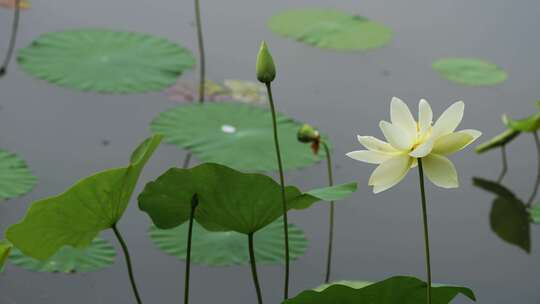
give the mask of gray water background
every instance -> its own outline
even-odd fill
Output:
[[[317,125],[332,138],[335,148],[336,178],[338,182],[359,181],[359,190],[352,198],[338,204],[333,279],[380,280],[398,273],[424,278],[424,257],[417,174],[413,170],[400,185],[382,194],[373,195],[366,182],[373,167],[345,158],[345,153],[359,148],[355,134],[379,135],[378,121],[388,119],[390,97],[402,97],[415,109],[419,98],[428,98],[437,115],[454,101],[463,99],[467,105],[462,127],[481,129],[486,139],[502,130],[499,114],[506,112],[513,116],[524,116],[534,110],[534,102],[540,98],[539,83],[538,1],[474,0],[435,1],[419,0],[402,1],[392,0],[339,1],[309,0],[202,0],[209,78],[218,81],[231,78],[254,79],[254,62],[260,40],[267,39],[279,68],[274,93],[279,110],[298,119]],[[7,77],[0,80],[0,147],[20,154],[39,178],[39,184],[28,196],[0,204],[0,230],[18,221],[33,200],[62,192],[77,180],[96,171],[125,164],[133,147],[149,133],[148,123],[160,112],[174,105],[163,93],[114,96],[85,93],[60,88],[32,78],[13,64]],[[500,169],[500,155],[496,151],[478,157],[470,148],[453,157],[460,175],[461,187],[455,190],[443,190],[428,184],[428,192],[434,281],[466,285],[475,290],[480,303],[499,304],[539,304],[540,228],[532,227],[532,251],[530,255],[498,238],[489,228],[489,213],[493,196],[470,185],[473,175],[495,179]],[[90,1],[48,0],[32,2],[33,9],[23,12],[18,47],[25,46],[42,33],[72,28],[94,26],[143,32],[163,36],[196,50],[192,2],[185,0],[96,0]],[[343,9],[380,21],[392,28],[396,35],[387,47],[365,53],[337,53],[313,48],[272,34],[265,26],[266,19],[282,10],[306,6],[331,7]],[[0,278],[0,304],[134,303],[122,259],[120,255],[113,268],[81,276],[32,273],[9,265]],[[184,264],[157,250],[146,235],[150,220],[133,202],[119,225],[132,252],[137,280],[145,303],[182,303]],[[248,267],[211,268],[195,266],[192,273],[191,303],[255,303],[255,296]],[[322,282],[327,234],[327,207],[321,204],[306,212],[291,213],[291,220],[304,229],[310,242],[307,254],[292,265],[292,295]],[[473,88],[456,85],[440,78],[430,67],[431,61],[444,56],[482,57],[497,63],[509,72],[509,80],[497,87]],[[504,182],[521,197],[528,197],[534,182],[536,159],[532,136],[522,136],[509,149],[510,170]],[[156,153],[143,173],[136,194],[143,185],[183,159],[185,153],[172,146],[163,145]],[[283,268],[279,266],[261,266],[259,272],[266,303],[278,303],[281,297]],[[307,188],[326,185],[325,168],[323,164],[308,169],[288,172],[286,182]],[[0,49],[5,51],[11,15],[10,11],[0,10]],[[118,247],[111,232],[102,235]],[[195,73],[187,73],[185,79],[195,79]],[[454,303],[469,303],[463,297]],[[107,147],[101,144],[102,140],[111,141]]]

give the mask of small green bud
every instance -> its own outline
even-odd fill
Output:
[[[310,143],[318,141],[320,138],[319,132],[312,127],[312,126],[308,124],[305,124],[298,130],[297,135],[297,139],[301,142],[306,143]]]
[[[275,67],[272,56],[269,51],[266,43],[263,41],[261,44],[259,52],[257,57],[256,68],[257,79],[261,82],[266,84],[270,83],[275,79],[276,73]]]

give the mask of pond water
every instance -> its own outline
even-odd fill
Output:
[[[278,110],[298,119],[317,125],[333,140],[337,182],[359,181],[359,191],[351,198],[338,204],[333,279],[380,280],[400,273],[424,278],[424,256],[417,173],[413,171],[397,187],[378,195],[373,195],[366,182],[373,167],[349,159],[343,154],[358,149],[355,134],[379,135],[378,121],[388,119],[390,98],[398,95],[415,108],[419,98],[428,98],[437,115],[454,101],[462,99],[467,104],[462,127],[484,131],[483,141],[501,131],[500,116],[504,111],[514,117],[524,116],[534,109],[534,103],[538,98],[540,42],[528,38],[537,36],[539,2],[530,0],[517,3],[503,0],[449,1],[341,0],[332,5],[382,22],[394,29],[394,39],[387,47],[364,53],[337,53],[316,49],[272,34],[265,26],[265,21],[274,14],[289,8],[328,5],[324,0],[269,1],[227,0],[202,0],[209,78],[218,81],[229,78],[254,79],[254,63],[260,40],[267,39],[279,68],[275,91]],[[0,231],[19,220],[32,201],[63,191],[76,180],[96,171],[125,164],[132,148],[149,133],[148,123],[160,112],[174,105],[163,93],[115,96],[84,93],[63,89],[32,78],[13,64],[7,77],[0,79],[0,146],[22,156],[39,178],[39,184],[29,195],[0,204]],[[479,156],[470,148],[453,157],[459,172],[461,187],[455,190],[444,190],[427,183],[434,282],[461,284],[475,290],[480,303],[539,303],[540,227],[531,227],[532,250],[530,254],[501,240],[490,229],[489,214],[494,196],[471,185],[473,175],[495,180],[500,170],[500,154],[496,151]],[[23,13],[18,48],[26,45],[42,33],[77,27],[96,26],[144,32],[166,37],[196,50],[192,1],[163,0],[71,1],[70,0],[35,1],[32,9]],[[10,265],[0,279],[0,304],[28,303],[61,304],[133,303],[123,260],[120,255],[114,267],[95,273],[71,276],[32,273]],[[137,278],[143,298],[149,303],[180,303],[183,295],[183,264],[157,250],[146,235],[150,220],[133,202],[119,225],[131,249]],[[192,271],[192,303],[254,303],[255,296],[248,267],[211,268],[195,266]],[[292,265],[292,294],[319,285],[323,278],[327,232],[327,206],[322,204],[307,212],[291,213],[291,221],[304,229],[310,242],[306,255]],[[498,87],[472,88],[449,83],[431,70],[431,61],[446,56],[481,57],[497,63],[508,71],[509,79]],[[531,193],[536,173],[536,154],[531,135],[519,137],[508,149],[510,169],[504,181],[506,186],[523,198]],[[156,153],[144,172],[137,191],[168,168],[182,162],[184,152],[165,144]],[[281,297],[282,266],[261,266],[259,273],[266,303],[278,303]],[[286,182],[307,188],[326,185],[325,168],[322,164],[311,168],[287,173]],[[5,50],[11,13],[3,9],[0,13],[1,30],[0,49]],[[112,233],[102,234],[116,245]],[[194,72],[185,75],[186,79],[195,79]],[[469,303],[463,297],[454,303]]]

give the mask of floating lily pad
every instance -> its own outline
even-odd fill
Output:
[[[75,273],[85,273],[100,270],[110,266],[115,262],[116,252],[113,246],[107,241],[100,238],[95,238],[89,246],[83,249],[74,248],[70,246],[66,246],[61,249],[53,256],[47,260],[41,261],[25,255],[14,247],[10,256],[10,261],[14,264],[29,271],[44,272]]]
[[[499,134],[485,142],[475,147],[475,151],[480,154],[496,148],[504,146],[516,138],[520,133],[519,131],[511,130],[505,130],[505,131],[500,134]]]
[[[472,58],[443,58],[436,61],[432,64],[433,69],[446,79],[459,84],[471,86],[492,86],[504,82],[508,77],[506,72],[501,68],[495,64],[484,60]]]
[[[238,170],[249,171],[272,171],[277,170],[277,166],[272,127],[271,112],[262,108],[244,104],[226,102],[222,103],[194,104],[178,106],[160,114],[151,124],[152,131],[163,135],[166,142],[174,144],[183,149],[189,149],[201,162],[212,162],[222,164]],[[283,115],[277,116],[280,145],[284,168],[289,169],[305,167],[320,161],[325,155],[315,155],[296,139],[296,133],[301,124]]]
[[[373,284],[373,282],[365,281],[353,281],[341,280],[343,281],[338,281],[326,284],[324,284],[313,289],[315,291],[319,292],[323,291],[329,287],[336,285],[340,285],[350,287],[355,289],[359,289],[367,286]]]
[[[219,266],[242,265],[249,263],[249,257],[247,236],[236,232],[211,232],[194,222],[191,261],[196,264],[211,266]],[[263,228],[254,236],[255,252],[257,263],[270,264],[282,263],[284,259],[283,225],[280,219]],[[162,230],[154,226],[150,228],[149,234],[155,245],[165,252],[181,260],[185,260],[188,227],[187,223],[172,229]],[[293,261],[302,256],[307,248],[308,242],[302,230],[293,224],[289,224],[289,242],[290,256]]]
[[[9,241],[24,254],[40,260],[48,259],[64,246],[69,245],[80,249],[88,247],[101,231],[111,228],[119,221],[127,207],[141,172],[150,157],[158,146],[161,140],[159,135],[146,140],[136,148],[131,158],[132,162],[126,167],[106,170],[85,178],[81,180],[65,192],[59,195],[43,199],[33,203],[20,223],[13,225],[5,232]]]
[[[37,181],[36,177],[31,172],[24,161],[17,156],[6,151],[0,150],[0,201],[22,195],[28,192],[33,188]]]
[[[540,224],[540,204],[537,204],[530,208],[529,213],[530,213],[532,222],[536,224]]]
[[[389,43],[392,37],[392,31],[384,25],[364,17],[333,9],[325,9],[309,8],[307,9],[301,9],[289,10],[272,17],[268,23],[269,28],[276,33],[320,48],[342,51],[359,51],[377,48],[381,47]]]
[[[331,286],[321,291],[308,290],[303,292],[291,299],[284,301],[283,304],[353,304],[366,303],[389,304],[415,304],[427,302],[427,283],[413,277],[397,276],[358,289],[339,284]],[[434,285],[432,288],[432,304],[448,304],[460,293],[475,302],[475,296],[472,290],[464,287],[445,285]]]
[[[191,211],[191,198],[196,194],[199,202],[195,214],[195,219],[206,229],[212,231],[234,231],[245,234],[249,234],[257,232],[282,216],[281,186],[271,178],[261,174],[251,174],[243,173],[221,165],[209,163],[205,163],[190,169],[171,168],[155,181],[148,183],[143,191],[139,196],[139,207],[142,211],[147,212],[156,226],[162,229],[170,229],[182,224],[189,219]],[[286,187],[286,199],[288,209],[304,209],[321,200],[339,200],[351,195],[356,189],[355,182],[303,193],[298,188],[291,186]]]
[[[11,243],[8,242],[4,240],[0,240],[0,272],[4,271],[3,270],[4,265],[8,258],[12,247]]]
[[[144,34],[103,29],[75,29],[61,32],[55,32],[44,34],[25,48],[19,51],[18,61],[25,71],[36,77],[61,86],[78,90],[105,93],[137,93],[161,90],[174,84],[179,76],[185,71],[193,67],[195,60],[190,51],[174,43],[162,38]]]

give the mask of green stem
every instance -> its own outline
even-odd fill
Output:
[[[329,224],[329,235],[328,244],[327,259],[326,268],[325,283],[329,283],[330,279],[331,271],[331,266],[333,247],[334,223],[334,213],[335,205],[334,201],[330,201]],[[330,150],[328,146],[325,142],[321,142],[325,151],[327,162],[327,169],[329,186],[333,186],[333,172],[331,156]]]
[[[425,249],[426,261],[427,283],[427,303],[430,304],[432,303],[431,298],[431,288],[432,284],[431,273],[430,250],[429,241],[428,220],[427,213],[427,208],[425,191],[424,182],[424,176],[422,162],[421,158],[419,158],[418,161],[419,175],[419,179],[421,195],[422,208],[424,231]]]
[[[129,278],[136,300],[138,304],[142,304],[142,303],[138,290],[134,277],[131,260],[128,248],[122,236],[117,228],[117,227],[115,223],[112,227],[113,230],[115,235],[121,246],[125,257],[125,261],[127,266]]]
[[[204,43],[202,27],[200,4],[199,0],[194,0],[195,14],[197,35],[199,55],[200,66],[199,73],[198,100],[199,103],[204,103],[205,95],[205,87],[206,79],[205,81],[206,67],[205,50]],[[192,152],[188,152],[184,159],[182,168],[186,169],[189,165],[192,156]]]
[[[527,203],[527,206],[531,206],[533,202],[536,197],[540,183],[540,140],[537,132],[536,130],[533,134],[537,151],[537,167],[538,165],[537,171],[537,175],[535,185],[532,193]]]
[[[183,169],[187,169],[189,165],[192,155],[193,154],[189,151],[188,151],[184,159],[182,167]]]
[[[501,148],[502,162],[502,170],[497,180],[499,184],[502,181],[506,174],[508,169],[507,155],[506,150],[506,145],[503,145]]]
[[[15,0],[14,15],[11,30],[11,34],[6,55],[4,60],[0,69],[0,76],[4,76],[7,71],[8,66],[14,51],[19,26],[20,16],[20,0]]]
[[[189,296],[190,274],[191,258],[192,236],[193,232],[194,216],[196,208],[198,204],[198,196],[195,194],[192,199],[191,206],[191,210],[189,220],[188,236],[187,241],[186,262],[185,275],[184,298],[184,304],[188,304],[189,300]]]
[[[203,35],[201,17],[199,0],[194,0],[195,9],[196,25],[198,42],[198,46],[200,63],[199,87],[199,97],[198,101],[203,104],[205,96],[205,53]]]
[[[266,83],[267,90],[271,109],[272,117],[274,140],[278,164],[281,189],[282,202],[284,230],[285,248],[285,268],[284,291],[284,300],[288,299],[289,281],[289,273],[290,261],[289,246],[288,227],[287,206],[285,192],[285,185],[283,169],[280,150],[279,144],[277,124],[276,114],[271,87],[271,83]]]
[[[250,257],[251,270],[254,284],[256,291],[258,302],[258,304],[263,304],[261,290],[258,278],[256,264],[255,255],[254,250],[253,233],[249,233],[248,236],[249,255]]]

